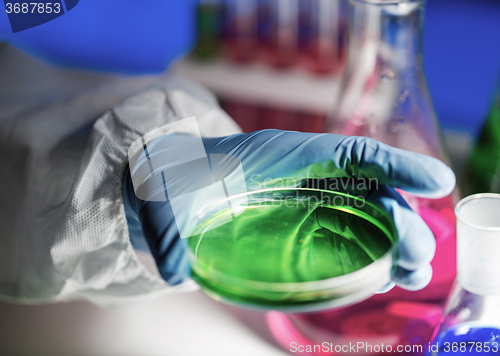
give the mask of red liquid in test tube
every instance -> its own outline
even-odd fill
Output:
[[[268,30],[268,38],[264,40],[263,46],[263,56],[266,62],[276,68],[286,68],[294,65],[298,58],[298,0],[269,0],[269,17],[267,26]]]
[[[339,0],[310,0],[308,11],[304,16],[308,16],[309,20],[304,22],[310,28],[303,30],[307,32],[304,39],[305,43],[301,45],[301,64],[306,68],[314,73],[323,74],[338,73],[342,68],[345,55],[344,47],[345,41],[342,39],[345,34],[345,25],[342,16],[342,2]]]
[[[257,8],[254,0],[226,0],[223,5],[222,18],[222,46],[224,55],[236,62],[246,62],[254,60],[257,55]]]

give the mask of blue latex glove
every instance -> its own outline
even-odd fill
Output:
[[[207,154],[230,154],[238,157],[241,161],[248,189],[255,190],[262,182],[285,178],[289,181],[301,181],[297,178],[378,178],[378,189],[369,192],[367,200],[387,212],[393,219],[399,235],[399,257],[392,276],[394,282],[404,289],[415,290],[423,288],[430,282],[432,275],[431,261],[436,247],[432,232],[419,216],[414,213],[402,197],[394,188],[398,188],[425,198],[438,198],[448,196],[455,187],[455,175],[449,167],[435,158],[395,148],[366,137],[350,137],[328,134],[318,134],[269,130],[241,134],[220,138],[204,138],[203,143]],[[131,235],[140,235],[141,229],[163,277],[170,284],[177,284],[189,277],[189,265],[186,250],[186,240],[180,238],[169,202],[142,201],[136,198],[129,173],[127,170],[124,187],[125,204]],[[169,136],[162,136],[159,140],[169,140]]]

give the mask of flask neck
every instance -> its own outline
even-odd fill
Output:
[[[373,70],[379,69],[386,70],[389,76],[399,73],[422,73],[422,35],[424,0],[399,2],[395,1],[391,2],[386,1],[350,0],[350,7],[349,14],[350,18],[349,37],[348,59],[347,63],[348,69],[359,66],[371,66]]]

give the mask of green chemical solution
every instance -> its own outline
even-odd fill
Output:
[[[241,302],[270,305],[293,300],[293,289],[280,288],[276,291],[270,291],[266,286],[292,283],[296,286],[303,282],[313,282],[341,276],[357,271],[367,266],[390,251],[395,239],[388,229],[374,217],[349,206],[333,206],[321,204],[312,207],[297,201],[288,201],[286,205],[277,206],[271,202],[262,202],[248,205],[242,213],[234,218],[233,211],[229,209],[224,210],[203,222],[197,229],[202,232],[189,238],[188,243],[194,259],[193,268],[193,277],[205,289],[225,298]],[[220,219],[225,219],[227,223],[210,230],[211,225],[217,226]],[[306,299],[323,297],[313,293],[304,296]]]

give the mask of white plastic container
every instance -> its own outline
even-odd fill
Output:
[[[472,293],[480,295],[500,295],[500,194],[475,194],[460,201],[455,208],[457,220],[457,280],[464,289]]]

